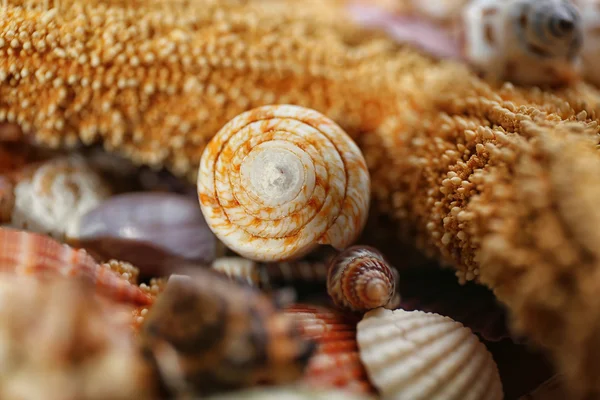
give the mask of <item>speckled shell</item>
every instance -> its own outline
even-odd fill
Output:
[[[221,257],[213,261],[212,266],[214,270],[224,274],[233,280],[239,281],[263,289],[270,289],[281,286],[293,285],[299,283],[305,282],[312,283],[325,283],[327,274],[328,264],[324,262],[295,261],[289,262],[261,263],[239,257]]]
[[[114,272],[110,268],[102,267],[90,256],[84,250],[76,250],[60,243],[49,237],[43,235],[6,228],[0,228],[0,272],[15,273],[19,275],[30,275],[39,277],[54,276],[80,276],[97,287],[99,291],[114,300],[142,305],[151,303],[151,298],[137,287],[122,279]]]
[[[331,262],[327,278],[327,290],[336,305],[349,310],[360,312],[384,306],[392,300],[396,293],[396,276],[393,272],[394,268],[390,266],[379,251],[371,247],[365,246],[352,246],[342,252]]]
[[[370,181],[365,161],[358,147],[337,124],[314,110],[287,105],[261,107],[241,114],[225,125],[209,143],[201,158],[198,180],[198,194],[202,211],[213,232],[230,248],[243,257],[259,261],[284,261],[300,257],[320,244],[329,244],[336,248],[344,248],[353,242],[364,228],[369,205]]]
[[[85,213],[98,205],[110,195],[110,188],[96,172],[88,166],[83,158],[77,155],[73,155],[66,157],[56,158],[31,167],[31,171],[20,179],[15,185],[14,190],[15,201],[10,225],[13,227],[50,235],[61,240],[67,235],[73,234],[77,229],[80,217]]]
[[[582,56],[584,77],[590,82],[597,86],[600,86],[600,68],[597,67],[600,65],[600,0],[576,0],[574,4],[579,8],[583,26],[584,38]]]
[[[370,396],[348,393],[347,391],[335,390],[323,390],[300,387],[277,387],[275,388],[257,388],[212,396],[208,397],[207,400],[375,400],[375,396]]]
[[[386,399],[407,400],[465,399],[476,400],[503,400],[503,390],[496,364],[488,350],[469,329],[447,317],[418,311],[390,310],[379,308],[367,313],[357,326],[357,338],[360,356],[372,382]]]
[[[580,72],[580,57],[583,40],[583,25],[579,13],[570,0],[471,0],[463,11],[461,22],[464,55],[467,60],[491,78],[509,80],[519,84],[537,85],[567,83],[578,78]]]
[[[263,382],[269,382],[282,384],[293,381],[300,376],[314,348],[314,343],[300,337],[293,320],[277,309],[269,298],[254,289],[236,284],[210,270],[196,269],[190,272],[192,276],[171,275],[165,288],[147,314],[139,336],[143,347],[151,354],[166,385],[176,394],[205,395],[221,391],[239,389]]]
[[[359,319],[354,316],[344,314],[332,309],[304,304],[296,304],[286,308],[286,313],[294,317],[298,324],[301,335],[317,342],[317,347],[316,351],[309,361],[301,382],[310,387],[342,389],[352,393],[373,393],[375,390],[368,380],[365,369],[359,357],[356,339],[356,325]]]

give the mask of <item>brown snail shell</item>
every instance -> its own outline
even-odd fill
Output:
[[[300,376],[314,348],[314,343],[300,337],[293,319],[277,309],[269,298],[252,288],[236,284],[217,273],[209,270],[196,269],[190,272],[190,276],[172,275],[145,318],[140,334],[143,347],[151,354],[166,385],[176,394],[206,395],[221,391],[238,389],[255,385],[260,382],[283,383],[294,381]]]
[[[394,268],[389,265],[379,251],[371,247],[365,246],[352,246],[339,254],[331,263],[327,279],[327,291],[336,305],[342,308],[359,312],[368,310],[387,305],[396,296],[396,276],[394,272]]]
[[[261,107],[241,114],[225,125],[210,142],[202,155],[198,177],[198,195],[202,211],[208,224],[219,239],[241,256],[258,261],[284,261],[301,257],[320,244],[327,244],[342,250],[356,239],[365,225],[369,206],[370,180],[365,160],[359,148],[337,124],[316,111],[292,105],[275,105]]]

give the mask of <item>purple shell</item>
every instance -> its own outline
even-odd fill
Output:
[[[82,217],[77,240],[79,245],[88,249],[104,258],[113,258],[129,262],[140,268],[143,273],[154,273],[175,268],[177,263],[184,261],[188,263],[204,263],[212,261],[215,257],[217,240],[204,220],[196,197],[171,193],[155,192],[126,193],[112,197]]]

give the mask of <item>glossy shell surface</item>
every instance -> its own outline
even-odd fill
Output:
[[[151,303],[151,298],[137,287],[121,277],[109,268],[100,266],[92,257],[82,250],[77,250],[69,246],[62,244],[48,236],[6,228],[0,228],[0,272],[10,273],[40,277],[55,276],[79,276],[95,286],[102,293],[113,300],[143,305]]]
[[[496,363],[484,345],[471,330],[447,317],[418,311],[390,310],[381,308],[368,312],[357,326],[357,339],[361,358],[372,382],[386,399],[429,400],[458,398],[462,399],[499,400],[503,399],[503,391]]]
[[[368,211],[370,191],[370,179],[364,158],[358,147],[337,124],[314,110],[287,105],[261,107],[241,114],[225,125],[209,143],[201,158],[198,180],[198,195],[203,214],[212,230],[231,249],[243,257],[260,261],[281,261],[301,257],[319,244],[329,244],[336,248],[344,248],[353,242],[364,228]]]
[[[354,311],[365,311],[386,305],[393,299],[396,293],[396,274],[378,250],[367,246],[352,246],[342,252],[332,261],[328,272],[327,285],[328,292],[335,304],[340,307]]]

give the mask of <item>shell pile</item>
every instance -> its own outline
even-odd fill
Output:
[[[154,399],[159,398],[289,398],[366,399],[378,397],[404,399],[435,398],[502,399],[502,388],[493,359],[468,329],[446,317],[394,309],[399,308],[401,274],[378,249],[356,244],[366,222],[370,190],[369,172],[359,148],[336,123],[314,110],[288,105],[259,107],[235,117],[207,144],[199,167],[197,198],[164,190],[164,184],[146,184],[159,190],[124,190],[128,182],[139,181],[142,173],[130,165],[114,164],[114,172],[101,155],[52,155],[42,160],[28,154],[0,163],[0,222],[10,225],[0,228],[0,398]],[[284,303],[282,293],[293,299],[304,297],[299,304]],[[307,285],[313,300],[305,302]],[[19,304],[25,312],[17,316]],[[35,381],[29,390],[24,383]]]

